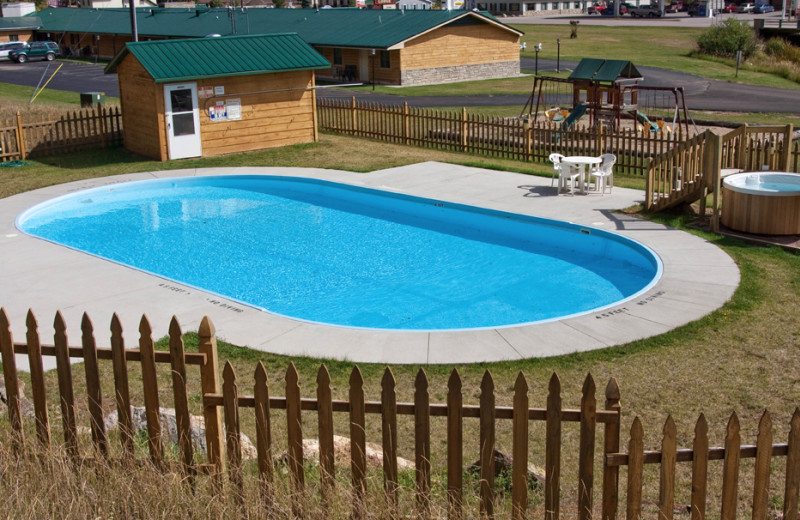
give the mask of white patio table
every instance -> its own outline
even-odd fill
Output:
[[[601,164],[602,160],[600,157],[584,156],[568,156],[561,159],[561,162],[577,166],[580,170],[579,183],[579,191],[584,192],[586,191],[585,186],[588,181],[586,178],[587,166],[589,167]]]

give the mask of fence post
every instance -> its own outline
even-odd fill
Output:
[[[24,438],[22,429],[18,382],[14,350],[13,336],[10,329],[10,323],[4,308],[0,308],[0,354],[2,355],[3,373],[6,386],[6,397],[9,421],[12,428],[12,448],[15,454],[19,455],[22,448]]]
[[[427,376],[423,368],[420,368],[417,373],[415,384],[414,402],[415,408],[415,455],[417,515],[422,520],[431,519],[430,495],[431,485],[430,439],[430,409],[429,386]]]
[[[37,436],[41,446],[47,448],[50,442],[50,432],[46,396],[45,382],[37,320],[30,309],[27,315],[27,335],[26,333],[28,355],[36,425]]]
[[[788,449],[786,465],[785,489],[783,513],[784,515],[784,520],[797,520],[798,516],[798,497],[800,490],[800,408],[796,408],[794,413],[790,422],[790,430],[788,438]]]
[[[108,458],[108,445],[103,416],[103,405],[96,343],[93,333],[93,326],[87,314],[84,313],[81,321],[82,339],[82,347],[84,358],[84,365],[88,398],[88,407],[90,415],[92,436],[95,446],[104,458]]]
[[[619,452],[620,443],[621,417],[620,392],[616,379],[612,377],[607,384],[606,393],[605,409],[616,413],[618,419],[614,422],[605,423],[604,440],[604,450],[606,454]],[[603,477],[602,520],[616,520],[618,503],[619,466],[604,466]]]
[[[292,514],[296,517],[303,517],[304,472],[303,461],[301,410],[301,398],[299,384],[299,376],[294,364],[290,363],[285,375],[286,389],[286,411],[288,446],[288,465],[289,471]]]
[[[199,340],[198,349],[200,353],[205,354],[205,362],[201,368],[201,388],[204,395],[220,393],[217,345],[214,325],[206,315],[202,320],[198,332]],[[207,453],[207,461],[214,466],[216,492],[221,491],[221,479],[223,463],[221,434],[222,430],[220,409],[215,405],[204,404],[203,408]]]
[[[353,510],[353,518],[358,520],[365,517],[366,477],[366,459],[365,402],[363,384],[363,377],[358,366],[353,366],[349,380],[350,424],[351,448],[351,469],[354,499]]]
[[[512,459],[512,520],[523,520],[526,516],[528,498],[527,493],[528,440],[529,430],[529,412],[528,385],[523,373],[519,371],[514,387],[513,410],[513,431],[512,444],[513,448]]]
[[[740,129],[740,135],[736,152],[736,162],[735,167],[741,170],[746,169],[746,163],[747,161],[746,157],[749,149],[748,134],[748,124],[746,123],[739,127]]]
[[[356,105],[356,100],[355,96],[352,96],[351,101],[351,119],[352,135],[356,135],[357,128]]]
[[[596,388],[592,377],[589,373],[585,380],[582,391],[579,459],[579,477],[578,518],[582,520],[590,520],[592,515],[593,507],[594,473],[594,452],[596,433],[596,403],[595,392]]]
[[[241,506],[244,502],[241,445],[238,400],[238,387],[236,383],[236,376],[232,366],[228,360],[225,365],[223,372],[223,396],[226,431],[226,445],[227,449],[229,477],[237,504]]]
[[[561,439],[561,406],[562,406],[560,381],[556,373],[553,373],[549,381],[546,414],[546,473],[547,477],[545,483],[545,520],[558,520],[560,516],[560,499]]]
[[[410,141],[409,136],[410,136],[409,125],[410,125],[409,118],[409,114],[408,103],[404,101],[402,111],[402,120],[403,134],[404,144],[408,145]]]
[[[467,112],[465,107],[462,107],[460,122],[461,132],[461,151],[466,153],[467,147],[467,132],[468,128],[467,121]]]
[[[448,381],[447,412],[447,480],[448,513],[447,518],[451,520],[461,520],[463,516],[462,504],[463,498],[463,433],[462,426],[463,414],[462,403],[463,399],[461,391],[462,387],[461,379],[456,368],[454,368]]]
[[[390,368],[386,367],[381,382],[381,423],[383,451],[383,464],[384,490],[387,503],[389,519],[398,519],[398,497],[399,491],[397,457],[397,408],[396,381]]]
[[[64,442],[69,456],[73,463],[77,463],[79,454],[75,414],[73,384],[71,368],[69,361],[68,345],[65,322],[61,313],[57,311],[54,321],[55,334],[54,339],[55,354],[56,360],[62,420],[64,435]]]
[[[17,146],[22,160],[26,159],[25,141],[25,137],[23,131],[23,126],[21,114],[19,111],[16,115],[17,117]]]
[[[523,138],[524,154],[524,158],[526,161],[532,159],[532,155],[531,124],[529,120],[525,120],[523,124]]]
[[[495,439],[495,406],[494,383],[490,372],[486,370],[481,382],[480,406],[480,504],[481,518],[494,518],[494,479],[495,463],[494,459]]]
[[[785,128],[783,141],[782,142],[782,146],[780,150],[779,161],[779,170],[787,172],[791,172],[790,163],[792,140],[794,128],[792,124],[788,124]]]
[[[706,169],[705,176],[708,180],[706,186],[713,188],[713,196],[712,200],[713,210],[710,225],[712,232],[719,232],[720,217],[721,209],[721,176],[722,154],[722,137],[708,130],[706,130],[705,137],[704,162],[703,167]]]

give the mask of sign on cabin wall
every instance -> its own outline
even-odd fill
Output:
[[[228,99],[226,102],[226,112],[228,120],[242,120],[241,101],[237,97],[236,99]]]
[[[238,98],[222,101],[217,101],[214,106],[209,107],[208,112],[210,121],[213,122],[234,121],[242,119],[241,100]]]

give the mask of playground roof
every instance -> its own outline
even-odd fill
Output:
[[[568,79],[588,80],[602,82],[613,82],[621,78],[628,79],[641,79],[643,76],[630,61],[620,60],[608,60],[592,58],[584,58],[579,63]]]

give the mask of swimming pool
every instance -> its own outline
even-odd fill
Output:
[[[17,217],[17,227],[27,233],[286,316],[308,321],[353,327],[424,330],[470,329],[521,325],[594,311],[633,297],[654,284],[661,272],[661,263],[648,248],[614,234],[548,220],[470,207],[310,179],[237,175],[229,176],[171,179],[121,184],[74,193],[36,206]]]

